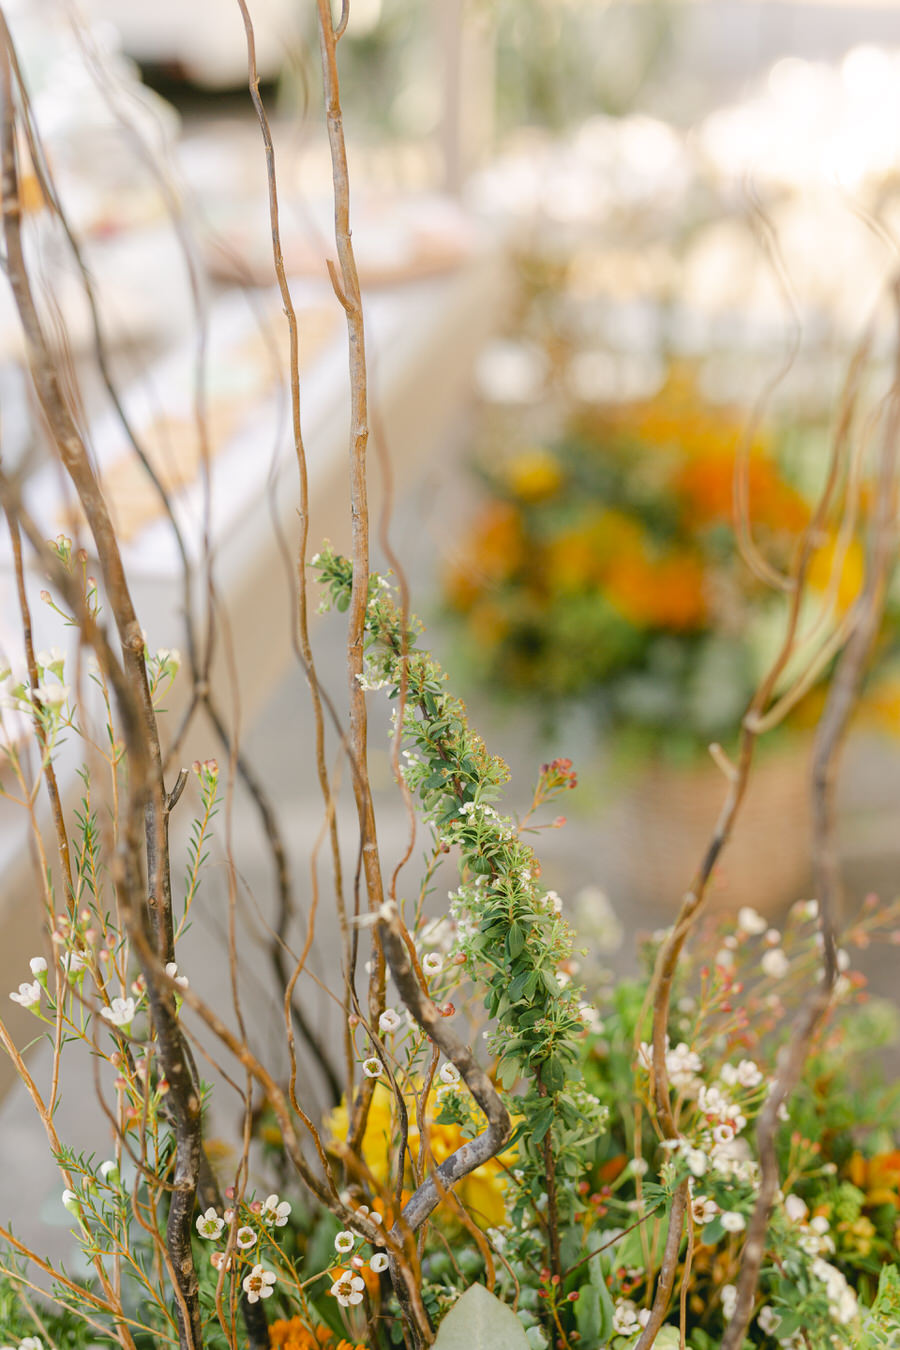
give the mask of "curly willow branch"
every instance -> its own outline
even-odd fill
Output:
[[[881,450],[875,515],[867,579],[855,607],[853,628],[832,683],[816,735],[811,786],[813,806],[813,858],[823,951],[822,977],[799,1010],[786,1045],[779,1058],[777,1073],[759,1117],[757,1135],[762,1178],[742,1254],[735,1309],[722,1343],[722,1350],[739,1350],[752,1317],[768,1223],[779,1182],[776,1143],[779,1114],[797,1084],[809,1054],[831,1008],[838,972],[835,930],[841,885],[836,846],[833,799],[836,762],[880,627],[896,538],[897,459],[900,436],[900,345],[898,341],[898,362]],[[900,313],[900,283],[894,290]]]
[[[671,1108],[666,1056],[671,993],[682,950],[702,911],[711,875],[730,837],[745,796],[759,733],[758,726],[794,653],[799,630],[808,571],[838,488],[839,468],[846,451],[846,427],[843,415],[832,441],[828,471],[815,511],[802,534],[791,574],[787,620],[781,647],[755,694],[743,719],[738,759],[731,775],[727,795],[705,854],[683,901],[673,928],[660,949],[646,1001],[653,1008],[651,1084],[658,1123],[665,1139],[676,1139],[678,1134]],[[635,1350],[650,1350],[667,1314],[673,1293],[679,1249],[688,1199],[687,1181],[681,1184],[672,1208],[664,1255],[649,1319],[635,1345]],[[850,376],[855,388],[855,370]]]

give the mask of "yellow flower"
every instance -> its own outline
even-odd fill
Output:
[[[529,502],[543,501],[555,494],[563,481],[562,470],[555,456],[544,448],[536,447],[521,452],[508,460],[504,466],[504,477],[509,490],[522,501]]]
[[[393,1093],[387,1085],[379,1082],[376,1086],[362,1143],[362,1157],[374,1180],[381,1187],[386,1189],[395,1160],[398,1131],[395,1116]],[[490,1160],[463,1179],[455,1188],[455,1192],[474,1219],[483,1227],[496,1227],[506,1224],[506,1213],[502,1190],[503,1164],[511,1162],[511,1153]],[[441,1165],[464,1141],[460,1126],[437,1123],[429,1118],[426,1122],[428,1142],[435,1165]],[[348,1123],[347,1106],[345,1100],[325,1119],[325,1130],[335,1141],[346,1138]],[[408,1151],[415,1160],[420,1153],[421,1143],[414,1105],[411,1098],[407,1104],[409,1110]],[[411,1175],[406,1179],[412,1183]]]
[[[833,574],[839,564],[840,570],[837,586],[837,608],[839,613],[846,613],[858,597],[862,589],[865,577],[865,552],[859,540],[854,537],[840,560],[837,555],[836,541],[832,540],[817,551],[812,557],[808,573],[809,587],[823,595],[834,585],[835,579]]]

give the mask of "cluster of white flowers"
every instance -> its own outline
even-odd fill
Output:
[[[857,1297],[841,1271],[820,1257],[815,1257],[810,1268],[814,1276],[825,1284],[830,1314],[839,1324],[846,1325],[854,1321],[860,1312]]]
[[[445,955],[451,951],[455,937],[455,926],[447,916],[441,916],[426,923],[418,935],[419,942],[422,946],[436,948]]]
[[[801,1197],[790,1193],[783,1201],[783,1209],[787,1218],[798,1230],[798,1246],[809,1256],[817,1257],[833,1253],[835,1249],[834,1242],[830,1235],[830,1226],[828,1220],[822,1215],[808,1219],[808,1207]]]
[[[746,1118],[740,1109],[718,1086],[702,1084],[699,1089],[697,1097],[698,1109],[712,1128],[713,1141],[720,1144],[729,1143],[743,1130],[747,1123]]]
[[[699,1076],[703,1067],[701,1057],[688,1046],[686,1042],[680,1042],[672,1049],[668,1035],[666,1041],[666,1068],[671,1086],[684,1096],[695,1096],[702,1086],[702,1081]],[[639,1063],[648,1073],[652,1069],[653,1055],[652,1043],[641,1042],[639,1048]]]
[[[629,1299],[621,1299],[616,1302],[613,1318],[613,1330],[620,1335],[629,1336],[636,1335],[649,1321],[650,1309],[637,1309],[635,1304]]]
[[[686,1095],[693,1095],[702,1086],[698,1076],[702,1069],[701,1057],[684,1042],[680,1042],[672,1050],[667,1050],[666,1063],[670,1083],[679,1092]]]
[[[764,1081],[764,1076],[758,1065],[751,1059],[742,1059],[737,1066],[727,1064],[722,1067],[719,1077],[724,1084],[729,1087],[738,1087],[750,1090],[757,1088]]]
[[[381,673],[377,675],[373,669],[358,673],[355,677],[357,682],[362,690],[376,692],[387,686],[388,682],[387,678]]]
[[[365,1286],[363,1278],[357,1273],[365,1268],[366,1262],[354,1249],[363,1241],[360,1234],[348,1229],[339,1232],[334,1239],[335,1252],[344,1257],[350,1256],[350,1270],[335,1272],[334,1282],[328,1292],[344,1307],[354,1306],[362,1302]],[[383,1252],[375,1252],[368,1262],[371,1271],[377,1275],[387,1269],[389,1262],[388,1256]],[[375,1224],[382,1224],[382,1215],[365,1204],[355,1210],[356,1215]],[[345,1192],[341,1197],[346,1204],[349,1199],[349,1195]]]

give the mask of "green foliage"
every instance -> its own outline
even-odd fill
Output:
[[[435,1350],[532,1350],[532,1346],[521,1323],[509,1307],[479,1283],[471,1285],[456,1303],[441,1324],[435,1344]]]
[[[560,966],[572,957],[572,931],[560,912],[559,898],[539,885],[540,864],[511,821],[493,807],[509,772],[469,725],[462,702],[445,691],[445,676],[436,660],[416,646],[419,625],[403,618],[386,582],[372,578],[367,609],[365,688],[388,688],[393,699],[406,692],[401,729],[405,760],[404,777],[441,849],[458,852],[460,883],[451,903],[464,970],[484,992],[484,1005],[495,1026],[487,1042],[498,1058],[497,1073],[507,1091],[524,1081],[509,1107],[519,1119],[514,1137],[519,1153],[514,1220],[521,1223],[525,1212],[546,1203],[548,1150],[561,1177],[575,1180],[605,1124],[606,1111],[581,1083],[580,1048],[590,1010],[577,987],[560,978]],[[351,565],[326,545],[313,561],[332,604],[339,608],[349,596]],[[575,785],[570,761],[558,760],[543,767],[535,801],[547,802]],[[563,1187],[559,1221],[568,1219],[574,1206],[571,1186]]]

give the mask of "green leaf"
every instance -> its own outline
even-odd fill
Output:
[[[510,927],[507,940],[507,943],[510,959],[514,960],[523,950],[525,943],[525,934],[519,923],[513,923]]]
[[[541,1080],[550,1092],[560,1091],[565,1087],[566,1077],[564,1066],[556,1056],[551,1056],[541,1065]]]
[[[440,1325],[433,1350],[532,1350],[522,1324],[509,1307],[489,1292],[483,1285],[473,1284],[460,1298]]]
[[[578,1300],[575,1305],[575,1320],[583,1345],[599,1347],[606,1345],[612,1333],[613,1327],[614,1304],[605,1280],[601,1262],[596,1258],[589,1262],[589,1281],[580,1288]]]

